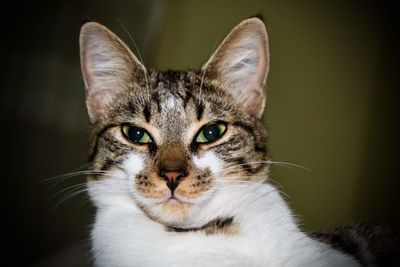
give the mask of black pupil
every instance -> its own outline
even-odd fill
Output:
[[[212,141],[216,139],[220,136],[220,130],[217,124],[211,124],[204,127],[203,134],[205,138],[209,141]]]
[[[131,140],[135,142],[139,142],[143,137],[145,133],[144,130],[137,127],[129,127],[128,134],[128,138]]]

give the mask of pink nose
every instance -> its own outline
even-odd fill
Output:
[[[166,182],[166,184],[171,191],[172,194],[174,191],[178,186],[180,182],[185,175],[184,172],[178,171],[162,171],[160,174],[161,178],[163,178]]]
[[[178,177],[182,176],[183,175],[179,172],[175,171],[167,171],[169,172],[165,172],[164,171],[163,176],[165,176],[169,182],[173,182],[176,181]]]

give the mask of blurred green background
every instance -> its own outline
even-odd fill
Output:
[[[3,9],[1,81],[2,93],[0,110],[2,143],[2,196],[3,214],[1,223],[8,249],[2,251],[5,259],[12,260],[15,267],[36,263],[41,266],[60,251],[67,250],[81,240],[87,239],[90,225],[93,221],[93,210],[83,194],[64,200],[73,192],[71,186],[84,182],[85,176],[47,182],[42,180],[55,175],[69,172],[86,163],[87,120],[79,61],[78,35],[81,22],[89,20],[99,21],[114,31],[136,52],[125,27],[133,37],[146,65],[160,70],[198,68],[204,63],[231,28],[242,20],[256,14],[263,14],[270,37],[271,63],[268,81],[268,98],[265,118],[270,134],[269,144],[273,160],[298,164],[309,169],[274,164],[270,178],[288,195],[287,199],[305,230],[318,230],[341,224],[368,221],[398,224],[400,195],[397,168],[399,146],[398,125],[399,19],[391,2],[339,1],[205,1],[117,0],[73,1],[14,1]]]

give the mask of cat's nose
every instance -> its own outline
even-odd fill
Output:
[[[172,194],[176,188],[186,175],[186,172],[182,170],[172,170],[174,171],[168,170],[161,170],[160,173],[160,177],[164,179],[166,182],[166,184],[171,191]]]

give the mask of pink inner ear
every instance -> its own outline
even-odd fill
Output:
[[[90,118],[93,122],[97,117],[101,116],[104,111],[105,107],[107,106],[111,99],[110,100],[111,90],[109,89],[101,89],[103,90],[95,91],[88,91],[87,100],[88,107]]]
[[[264,94],[258,90],[254,89],[252,90],[251,90],[245,101],[246,103],[246,111],[250,114],[257,117],[261,117],[263,111],[265,98],[264,100]]]
[[[92,65],[92,61],[86,50],[84,50],[83,52],[82,50],[83,56],[81,59],[82,68],[84,83],[85,83],[85,87],[88,91],[88,89],[91,85],[91,80],[94,74],[93,75],[93,71],[90,70],[93,68],[89,67]]]
[[[215,79],[220,83],[223,88],[235,98],[237,103],[241,104],[245,111],[250,114],[259,117],[262,115],[264,106],[266,77],[267,77],[269,60],[268,41],[267,33],[263,22],[257,19],[250,19],[243,22],[234,28],[204,66],[203,69],[209,71],[211,79]]]
[[[131,52],[127,46],[113,33],[105,27],[95,22],[86,23],[82,28],[80,38],[81,59],[82,69],[86,90],[88,111],[91,121],[94,122],[107,111],[109,103],[118,93],[137,81],[139,75],[138,71],[145,73],[145,68]]]
[[[269,67],[269,61],[268,63],[269,57],[270,56],[265,54],[269,52],[267,51],[266,51],[264,47],[259,47],[258,52],[260,56],[259,57],[259,61],[257,67],[257,72],[259,75],[258,79],[259,78],[258,82],[262,88],[264,90],[266,79],[268,73]]]
[[[249,54],[253,58],[243,58],[242,61],[237,64],[243,63],[244,69],[234,69],[225,73],[223,78],[230,82],[230,89],[232,94],[239,102],[243,103],[245,111],[253,116],[260,117],[262,115],[265,103],[264,90],[265,92],[265,82],[268,69],[268,60],[266,56],[267,52],[262,44],[257,49],[255,54]],[[235,56],[235,54],[231,54],[230,57]],[[253,64],[248,64],[249,62]]]

